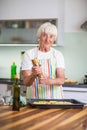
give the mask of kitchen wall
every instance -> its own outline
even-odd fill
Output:
[[[65,31],[64,36],[64,49],[61,50],[64,52],[64,53],[66,65],[66,77],[71,77],[69,78],[75,79],[79,82],[83,82],[84,76],[86,73],[87,75],[87,57],[86,53],[87,47],[87,31],[82,30],[79,26],[87,20],[87,0],[66,0],[65,3],[65,17],[64,22],[65,20],[64,29],[65,27],[64,33]]]
[[[42,1],[41,0],[37,0],[37,2],[33,0],[17,0],[13,1],[9,0],[8,1],[2,0],[0,2],[0,19],[18,19],[25,18],[23,19],[30,18],[38,18],[45,17],[43,18],[50,17],[57,17],[60,19],[59,24],[59,32],[58,32],[60,37],[58,42],[61,43],[62,46],[57,46],[56,49],[58,49],[63,53],[65,60],[66,67],[65,71],[66,73],[66,77],[70,78],[75,79],[79,82],[83,82],[83,78],[86,73],[87,75],[87,58],[86,54],[87,46],[87,32],[80,29],[80,25],[86,20],[87,20],[87,13],[86,15],[87,9],[87,0],[60,0],[54,0],[52,4],[50,4],[50,0],[46,0]],[[26,46],[14,46],[16,47],[10,46],[1,46],[0,49],[0,78],[10,78],[10,67],[13,61],[15,61],[17,65],[18,70],[18,74],[20,71],[21,57],[20,52],[29,49],[33,48],[32,47]],[[36,12],[41,12],[41,14],[39,13],[36,14]],[[10,5],[9,3],[10,1]],[[64,35],[64,39],[63,37]]]
[[[83,83],[84,75],[87,75],[87,53],[86,55],[87,51],[87,33],[85,32],[79,33],[75,33],[75,32],[73,33],[65,33],[65,38],[64,42],[65,40],[64,45],[65,45],[63,49],[62,50],[64,54],[66,65],[66,77],[68,77],[76,80],[81,83],[82,81]]]

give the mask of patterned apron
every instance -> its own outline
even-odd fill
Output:
[[[38,79],[38,77],[37,77],[32,85],[33,86],[27,87],[27,96],[28,100],[29,98],[33,98],[48,99],[61,99],[63,97],[62,86],[54,85],[43,85],[39,84]],[[56,59],[54,53],[54,51],[52,55],[54,56],[50,59],[45,59],[38,61],[40,62],[43,75],[45,75],[47,77],[54,78],[55,80],[56,76]],[[38,54],[37,57],[38,59]]]

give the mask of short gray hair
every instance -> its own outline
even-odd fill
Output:
[[[39,28],[37,32],[37,36],[39,40],[41,33],[45,33],[43,32],[47,33],[50,33],[55,36],[55,42],[57,38],[57,27],[53,24],[49,22],[45,22],[47,23],[42,24]]]

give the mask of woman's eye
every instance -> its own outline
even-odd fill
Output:
[[[50,38],[53,38],[53,35],[50,35]]]
[[[54,38],[54,35],[48,35],[44,33],[43,34],[42,36],[45,38],[50,38],[50,39]]]
[[[43,34],[44,37],[46,37],[46,34]]]

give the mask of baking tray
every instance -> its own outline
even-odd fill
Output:
[[[73,99],[29,99],[29,100],[28,104],[32,107],[35,108],[83,108],[85,105],[85,103],[83,103],[77,100]],[[40,101],[56,101],[60,102],[60,101],[64,102],[65,101],[66,102],[70,102],[72,104],[32,104],[35,102],[39,102]]]

